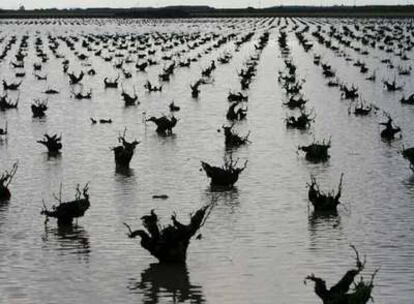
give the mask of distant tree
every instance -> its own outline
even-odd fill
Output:
[[[20,5],[19,8],[20,11],[25,11],[25,6],[24,5]]]

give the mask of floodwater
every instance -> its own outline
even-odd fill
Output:
[[[22,35],[29,34],[28,53],[18,109],[0,112],[0,128],[7,119],[9,135],[0,142],[0,170],[9,169],[15,161],[19,161],[19,169],[11,185],[12,199],[0,205],[0,303],[320,303],[311,284],[304,285],[304,277],[311,273],[326,278],[328,285],[334,284],[355,263],[351,243],[368,259],[364,275],[367,279],[376,268],[380,268],[372,294],[377,304],[413,304],[414,262],[414,178],[407,161],[398,154],[402,146],[414,144],[414,107],[402,106],[398,101],[402,93],[386,93],[380,80],[394,77],[395,72],[380,64],[381,59],[391,57],[382,50],[369,48],[369,57],[346,49],[351,58],[364,60],[371,70],[377,69],[377,83],[368,82],[353,65],[307,36],[314,44],[313,50],[306,54],[291,30],[293,23],[289,19],[288,42],[298,75],[305,80],[303,92],[317,117],[309,132],[287,130],[283,119],[289,111],[281,104],[286,100],[276,76],[284,66],[277,40],[279,29],[272,28],[269,42],[261,54],[256,76],[247,93],[249,97],[247,120],[235,126],[241,135],[251,131],[251,144],[234,150],[233,156],[249,163],[232,191],[211,193],[208,179],[200,169],[200,160],[221,166],[225,152],[223,134],[216,131],[225,123],[228,91],[240,89],[237,73],[249,56],[255,54],[254,45],[268,25],[259,25],[253,38],[236,52],[232,41],[206,54],[189,68],[178,68],[161,93],[146,94],[142,86],[147,79],[156,83],[163,64],[152,66],[145,72],[137,72],[133,63],[124,66],[134,74],[132,79],[120,78],[124,88],[131,93],[134,84],[141,103],[136,107],[125,108],[120,96],[121,89],[103,89],[103,78],[118,76],[112,64],[82,49],[80,39],[75,48],[91,56],[88,61],[98,74],[83,79],[85,90],[92,88],[93,99],[78,101],[71,97],[67,76],[62,73],[62,59],[56,59],[48,48],[47,36],[78,36],[92,34],[128,34],[186,32],[247,34],[257,19],[187,21],[183,20],[169,23],[132,21],[119,24],[115,21],[105,20],[75,24],[19,24],[12,20],[1,25],[0,36],[5,38],[0,45],[0,51],[13,34],[17,36],[17,42],[0,65],[1,79],[14,80],[14,70],[9,64],[17,50]],[[189,213],[212,200],[218,201],[202,231],[203,238],[190,243],[186,266],[161,265],[139,245],[139,240],[127,238],[124,221],[134,228],[142,227],[139,218],[154,208],[165,226],[174,210],[182,222],[187,222]],[[342,81],[357,85],[364,98],[390,113],[403,132],[403,138],[388,144],[381,140],[379,122],[386,119],[379,114],[361,118],[348,115],[348,101],[341,100],[339,89],[326,87],[321,68],[313,64],[313,51],[331,64]],[[74,228],[58,228],[53,218],[45,225],[41,212],[43,199],[49,208],[56,202],[53,197],[61,183],[64,201],[74,198],[76,184],[90,183],[91,207]],[[338,217],[322,218],[314,216],[308,204],[306,184],[313,173],[325,190],[336,188],[342,171],[344,175],[343,198]],[[116,172],[111,148],[117,144],[117,135],[127,127],[127,139],[141,141],[131,162],[129,172]],[[324,164],[311,164],[296,152],[296,146],[332,136],[331,158]],[[171,137],[158,137],[153,124],[143,124],[143,116],[168,114],[168,104],[173,100],[182,109],[175,115],[180,119]],[[213,84],[203,85],[198,100],[191,98],[189,85],[200,77],[201,70],[226,51],[234,55],[228,65],[217,64]],[[42,92],[49,86],[61,90],[59,95],[49,95],[47,117],[40,120],[32,118],[30,106],[33,98],[47,98]],[[63,149],[59,157],[49,158],[44,147],[36,143],[45,132],[62,134]],[[40,61],[35,56],[35,37],[42,37],[44,50],[50,58],[39,74],[48,74],[48,81],[37,81],[32,74],[32,63]],[[88,70],[60,40],[59,52],[70,60],[69,71]],[[413,78],[401,76],[406,96],[414,87]],[[89,117],[113,119],[113,124],[90,124]],[[320,19],[322,27],[339,26],[344,21]],[[209,42],[200,48],[186,52],[183,56],[194,56],[214,42]],[[152,200],[153,194],[168,194],[168,200]],[[17,98],[18,92],[8,92],[11,98]],[[173,50],[188,49],[184,43]],[[160,45],[154,58],[161,58]],[[317,25],[310,23],[311,33]],[[397,67],[400,59],[392,58]]]

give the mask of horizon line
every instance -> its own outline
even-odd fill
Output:
[[[276,5],[264,7],[251,6],[239,7],[218,7],[207,5],[178,5],[156,6],[141,6],[119,7],[102,6],[80,7],[49,7],[29,8],[25,8],[24,11],[41,10],[76,10],[99,9],[112,9],[116,10],[129,9],[154,9],[177,8],[208,8],[217,10],[236,9],[249,9],[264,10],[274,8],[333,8],[342,7],[346,8],[363,7],[373,7],[371,8],[380,7],[410,7],[414,6],[414,4],[377,4],[373,5],[365,4],[360,4],[348,5],[344,4],[326,5],[287,5],[279,4],[281,5]],[[0,10],[17,11],[21,11],[20,7],[12,9],[10,8],[4,8],[0,7]]]

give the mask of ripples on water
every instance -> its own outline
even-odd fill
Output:
[[[19,159],[19,170],[11,187],[13,196],[10,202],[0,205],[0,303],[169,303],[174,302],[205,303],[318,303],[311,286],[303,286],[303,278],[312,272],[327,279],[330,286],[355,262],[349,244],[355,244],[368,259],[367,273],[380,266],[373,297],[380,304],[412,303],[414,275],[413,214],[414,180],[406,162],[398,153],[401,143],[414,143],[413,108],[400,106],[401,93],[385,93],[379,80],[374,84],[365,81],[355,68],[316,43],[313,50],[333,65],[342,81],[357,83],[364,97],[389,112],[404,131],[404,139],[388,145],[380,141],[377,117],[356,118],[347,114],[348,104],[340,99],[337,89],[325,87],[320,68],[313,65],[311,55],[304,53],[291,32],[289,42],[299,75],[307,80],[303,90],[318,116],[309,133],[286,130],[283,120],[286,112],[282,105],[283,94],[275,79],[283,64],[276,41],[278,30],[273,28],[268,46],[262,53],[257,76],[250,88],[248,120],[237,127],[243,135],[250,129],[252,144],[237,150],[235,156],[249,160],[248,167],[242,174],[236,188],[228,192],[211,193],[205,173],[199,171],[201,159],[219,165],[225,152],[222,134],[215,131],[224,123],[228,90],[240,88],[235,72],[255,49],[253,45],[260,32],[236,54],[232,42],[204,57],[189,69],[179,69],[160,94],[147,95],[141,88],[146,80],[156,81],[160,66],[150,67],[147,73],[136,73],[132,79],[122,81],[126,89],[136,86],[141,103],[138,107],[125,109],[120,99],[120,90],[103,90],[103,75],[114,76],[112,66],[92,56],[91,62],[98,75],[86,78],[85,85],[93,89],[93,100],[80,102],[71,99],[66,77],[62,75],[60,62],[51,55],[44,68],[50,80],[49,85],[61,90],[61,94],[49,97],[47,117],[40,121],[31,118],[30,104],[33,97],[40,97],[47,86],[28,73],[22,85],[19,109],[0,114],[0,126],[7,118],[10,134],[0,145],[1,169],[8,167]],[[123,222],[129,222],[135,229],[141,225],[139,218],[154,207],[165,225],[174,210],[183,222],[189,213],[211,200],[213,196],[218,197],[218,203],[202,232],[203,240],[193,240],[189,248],[187,266],[160,265],[134,241],[127,238]],[[70,229],[57,228],[52,220],[45,226],[40,213],[43,198],[49,207],[62,181],[64,199],[73,198],[75,184],[90,182],[91,208],[77,226]],[[30,33],[28,64],[36,61],[34,50],[35,30],[46,41],[46,35],[77,35],[81,33],[141,33],[158,29],[150,26],[118,25],[109,21],[103,26],[2,25],[0,37]],[[336,186],[341,172],[345,173],[343,201],[338,217],[324,218],[314,216],[307,206],[306,184],[312,172],[325,190]],[[157,137],[153,125],[142,124],[142,112],[157,115],[166,111],[172,99],[181,107],[174,138]],[[117,144],[117,134],[127,126],[128,138],[141,140],[128,171],[116,172],[110,147]],[[189,83],[199,77],[201,69],[225,50],[235,53],[230,65],[219,65],[214,74],[215,84],[203,86],[198,101],[190,98]],[[331,159],[324,165],[310,164],[295,153],[297,145],[332,135]],[[46,132],[63,132],[63,152],[59,158],[49,158],[37,141]],[[207,21],[198,27],[198,23],[168,24],[161,31],[215,31],[220,23]],[[362,57],[369,67],[378,67],[377,79],[388,78],[388,73],[378,61],[385,54],[373,50],[369,57]],[[113,119],[114,124],[90,126],[90,116]],[[1,76],[11,80],[9,58],[0,64]],[[69,70],[80,71],[82,67],[72,54],[62,47],[71,62]],[[153,194],[169,194],[169,200],[151,200]],[[412,78],[405,78],[405,93],[414,87]],[[362,56],[352,52],[354,59]]]
[[[166,297],[171,298],[173,303],[182,303],[188,301],[191,303],[206,303],[205,299],[203,295],[201,286],[192,285],[189,279],[189,274],[186,266],[184,265],[163,264],[153,263],[141,273],[140,280],[133,278],[130,279],[128,286],[129,291],[133,293],[143,294],[144,298],[142,303],[159,303],[162,298]]]

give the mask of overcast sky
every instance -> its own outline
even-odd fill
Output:
[[[414,0],[220,0],[207,0],[203,1],[189,0],[156,0],[152,1],[148,0],[120,0],[116,1],[112,0],[19,0],[0,0],[0,8],[11,9],[16,9],[20,5],[24,5],[27,9],[40,8],[48,8],[52,7],[61,8],[69,8],[80,7],[84,8],[89,7],[132,7],[153,6],[155,7],[173,5],[207,5],[217,7],[245,7],[249,6],[258,7],[265,7],[279,5],[331,5],[342,4],[347,5],[384,4],[414,4]]]

